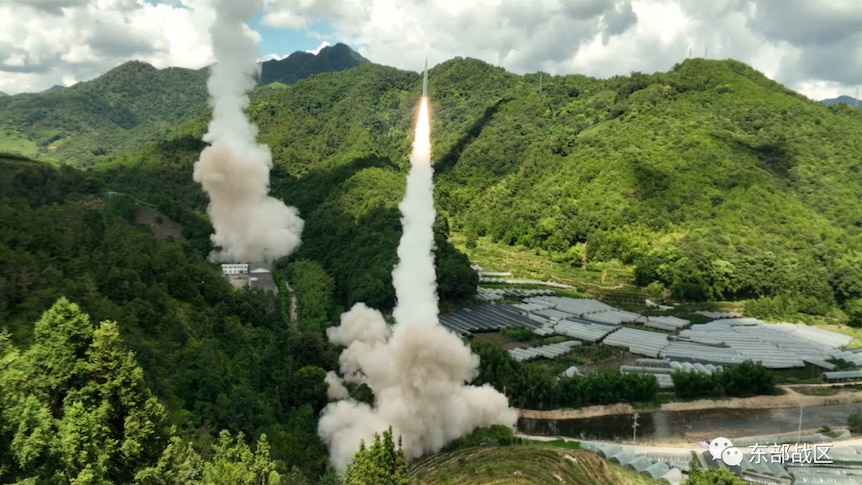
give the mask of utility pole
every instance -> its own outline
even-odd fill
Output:
[[[639,413],[635,413],[633,416],[634,421],[632,425],[633,431],[633,442],[637,441],[636,440],[636,432],[637,428],[639,425],[637,421],[639,417]]]

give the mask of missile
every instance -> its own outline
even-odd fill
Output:
[[[427,61],[427,57],[425,61],[425,66],[423,82],[423,97],[427,97],[427,90],[428,74]]]

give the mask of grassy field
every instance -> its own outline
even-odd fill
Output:
[[[648,315],[672,315],[687,319],[695,323],[702,323],[711,319],[695,314],[699,310],[724,311],[741,311],[741,305],[737,302],[707,302],[679,304],[670,310],[660,310],[645,306],[645,298],[658,299],[658,295],[652,295],[648,290],[633,285],[633,268],[616,263],[589,263],[584,267],[575,267],[570,264],[554,262],[546,251],[501,245],[489,241],[485,238],[479,238],[475,248],[466,248],[466,236],[452,233],[450,237],[450,242],[469,257],[472,264],[478,265],[488,271],[511,272],[512,278],[541,280],[572,285],[575,291],[556,290],[557,294],[578,298],[586,297],[595,298],[622,309]],[[504,287],[505,285],[483,283],[484,288]],[[517,288],[532,288],[528,284]]]
[[[6,153],[31,157],[37,154],[38,150],[36,143],[28,139],[19,137],[14,134],[0,130],[0,153]]]
[[[631,471],[609,463],[592,453],[545,444],[541,446],[536,445],[472,448],[434,455],[421,460],[413,465],[411,472],[412,483],[426,485],[484,485],[488,484],[509,485],[581,484],[588,485],[643,485],[656,483]]]
[[[466,237],[459,234],[450,234],[450,242],[469,257],[472,264],[476,264],[488,271],[510,271],[513,278],[532,279],[572,285],[579,292],[611,292],[619,294],[632,293],[639,295],[644,292],[632,284],[632,268],[612,263],[589,263],[586,268],[575,267],[566,263],[554,263],[545,251],[507,246],[493,243],[484,238],[479,239],[475,248],[466,248]]]

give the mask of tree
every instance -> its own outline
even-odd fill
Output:
[[[851,432],[856,433],[862,433],[862,409],[858,409],[860,410],[855,411],[848,416],[848,427]]]
[[[683,485],[746,485],[747,482],[739,478],[727,469],[722,468],[710,469],[706,470],[699,467],[695,458],[693,459],[688,478]]]
[[[146,386],[142,370],[134,360],[134,355],[123,345],[116,322],[104,321],[94,330],[88,315],[62,297],[36,322],[34,343],[19,359],[5,349],[1,380],[10,393],[3,395],[4,416],[11,432],[10,448],[18,479],[35,478],[46,480],[58,476],[72,483],[103,484],[131,482],[137,470],[155,461],[161,448],[164,410]]]
[[[246,443],[244,435],[240,431],[234,441],[229,431],[221,430],[218,440],[213,446],[213,455],[212,460],[204,465],[203,476],[203,482],[209,485],[280,485],[282,476],[276,471],[276,464],[272,461],[269,444],[266,435],[261,435],[253,452]]]
[[[360,450],[354,455],[343,476],[344,485],[409,485],[408,472],[408,463],[406,455],[401,448],[401,440],[399,436],[397,450],[393,440],[391,427],[380,436],[375,433],[373,442],[370,448],[366,447],[363,441],[360,445]]]
[[[845,311],[848,316],[848,325],[855,327],[862,327],[862,298],[856,298],[846,302],[845,307]]]

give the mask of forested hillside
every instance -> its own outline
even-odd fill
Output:
[[[312,75],[327,72],[334,72],[343,70],[370,62],[348,46],[338,42],[336,45],[323,47],[317,54],[301,51],[296,51],[283,59],[266,61],[261,64],[260,85],[264,85],[274,82],[278,82],[289,85]]]
[[[73,473],[82,449],[119,432],[113,428],[55,449],[19,436],[79,436],[81,410],[118,399],[105,384],[104,361],[144,377],[134,383],[140,405],[151,393],[159,398],[165,425],[132,440],[155,439],[165,469],[187,462],[200,478],[211,465],[241,445],[217,437],[219,430],[242,431],[255,442],[265,433],[281,474],[295,465],[311,479],[324,472],[325,452],[315,433],[316,413],[325,402],[324,371],[334,368],[336,352],[324,340],[322,330],[347,306],[360,300],[387,311],[395,302],[390,279],[402,226],[397,205],[403,193],[414,113],[423,82],[419,74],[371,64],[306,78],[291,86],[274,82],[251,93],[250,115],[273,154],[271,193],[299,209],[306,224],[301,251],[278,265],[277,276],[289,275],[302,303],[298,325],[287,325],[285,298],[233,290],[205,257],[210,251],[207,198],[191,178],[208,120],[204,88],[154,89],[140,79],[190,75],[205,77],[205,72],[160,71],[132,62],[90,83],[46,94],[0,98],[0,113],[33,117],[3,124],[4,142],[79,163],[95,141],[108,147],[87,172],[14,158],[0,160],[0,321],[11,333],[0,338],[0,376],[6,382],[38,381],[55,372],[37,365],[50,349],[74,340],[78,353],[55,365],[67,372],[49,388],[3,387],[0,451],[13,468],[0,469],[0,482],[40,476],[62,461]],[[635,74],[602,80],[581,76],[515,75],[477,60],[457,58],[434,67],[429,78],[438,219],[435,226],[439,292],[444,306],[473,296],[477,279],[466,258],[449,244],[450,235],[542,251],[554,260],[575,266],[615,260],[633,269],[635,282],[683,300],[748,299],[747,314],[788,318],[800,312],[862,324],[862,111],[844,105],[824,106],[786,89],[739,62],[688,59],[667,73]],[[182,237],[165,237],[138,222],[141,210],[182,227]],[[159,476],[154,456],[134,455],[138,472],[151,467],[150,483],[176,483]],[[126,407],[127,414],[100,416],[109,424],[130,416],[159,418],[159,409]],[[129,477],[130,469],[110,464],[104,477]],[[108,448],[104,463],[121,464],[123,454]],[[126,361],[123,345],[132,350],[142,372]],[[158,131],[137,131],[137,126],[159,126]],[[184,110],[195,98],[200,109]],[[16,429],[41,431],[16,435]]]
[[[187,229],[182,237],[157,237],[149,227],[135,224],[136,213],[147,206],[130,195],[106,191],[103,182],[68,167],[59,170],[37,162],[0,158],[0,258],[4,266],[0,279],[0,393],[0,483],[13,483],[31,476],[46,480],[56,472],[68,477],[90,477],[90,483],[131,483],[129,478],[150,468],[143,483],[197,483],[193,477],[222,476],[221,480],[206,483],[255,483],[271,469],[287,473],[294,465],[310,478],[317,478],[325,470],[325,449],[316,434],[316,414],[326,402],[325,370],[333,369],[337,353],[327,345],[318,326],[288,325],[284,299],[258,291],[236,291],[193,243],[205,242],[210,230],[204,220],[202,233]],[[242,454],[264,434],[278,466],[273,465],[267,448],[256,447],[261,456]],[[324,291],[316,296],[324,305],[329,297]],[[239,431],[246,436],[242,445],[236,441]],[[230,430],[231,436],[220,436],[220,430]],[[186,480],[168,473],[186,473]]]
[[[96,160],[120,153],[132,151],[164,138],[180,120],[189,115],[203,115],[206,108],[206,70],[193,70],[178,68],[159,70],[144,62],[130,61],[92,81],[80,83],[65,89],[7,97],[0,100],[0,151],[14,152],[54,160],[66,164],[86,166]]]
[[[83,167],[125,153],[133,152],[165,138],[182,119],[205,116],[207,112],[207,68],[195,70],[179,68],[158,69],[140,61],[130,61],[93,80],[76,84],[68,88],[58,86],[37,94],[28,93],[10,97],[0,93],[0,153],[7,152]],[[344,43],[322,49],[317,55],[304,52],[296,52],[282,60],[271,60],[261,63],[260,84],[278,83],[289,84],[318,73],[344,70],[368,62]]]
[[[391,308],[396,301],[390,273],[396,261],[396,250],[401,232],[400,214],[397,205],[403,195],[410,140],[411,113],[417,98],[411,89],[418,79],[416,74],[369,64],[345,72],[320,74],[289,87],[275,85],[259,88],[253,95],[250,112],[261,131],[260,140],[271,147],[275,164],[272,173],[272,192],[288,204],[298,207],[306,225],[297,259],[310,259],[320,264],[335,282],[337,302],[346,307],[360,300],[379,308]],[[203,214],[207,198],[192,179],[192,166],[203,146],[200,140],[206,120],[202,118],[179,127],[176,137],[141,152],[121,157],[97,167],[94,173],[119,190],[133,192],[151,201],[168,214],[178,213],[180,207],[195,208]],[[437,244],[438,291],[444,300],[457,300],[474,295],[477,278],[466,258],[448,243],[448,226],[446,218],[440,216],[436,228]]]
[[[504,244],[545,249],[555,260],[577,264],[616,259],[635,268],[636,282],[687,300],[754,299],[749,308],[754,315],[788,317],[796,313],[829,314],[837,305],[860,318],[862,237],[861,112],[845,105],[827,106],[803,98],[737,61],[686,60],[667,73],[643,74],[600,80],[581,76],[515,75],[473,59],[454,59],[434,67],[429,78],[433,115],[432,131],[440,226],[467,236],[468,244],[480,236]],[[323,74],[286,88],[264,87],[254,93],[250,113],[261,128],[260,140],[272,147],[275,163],[273,185],[275,192],[299,207],[309,223],[304,254],[321,262],[339,283],[339,291],[345,302],[368,298],[376,303],[391,303],[391,298],[368,297],[379,289],[357,287],[386,280],[397,228],[395,205],[400,195],[413,112],[422,82],[418,74],[367,64],[347,72]],[[168,188],[200,207],[205,203],[198,191],[179,187],[190,182],[190,166],[206,123],[203,118],[180,127],[177,136],[146,153],[121,157],[122,168],[110,169],[112,180],[126,179],[129,188],[150,183],[154,192]],[[345,250],[362,252],[369,264],[353,265],[341,256]],[[369,249],[368,241],[385,241],[390,244]],[[130,167],[148,174],[131,176]],[[177,145],[189,150],[178,157]]]

